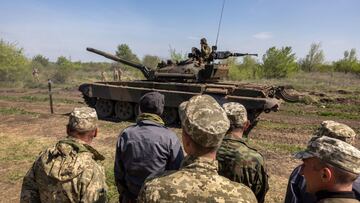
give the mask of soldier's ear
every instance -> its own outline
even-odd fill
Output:
[[[98,128],[97,127],[94,131],[93,137],[95,138],[97,136],[98,132]]]
[[[250,121],[248,120],[244,123],[243,127],[243,131],[245,131],[249,128],[250,124]]]
[[[329,183],[334,177],[333,171],[330,168],[326,167],[320,170],[322,171],[320,171],[321,177],[321,182],[325,183]]]

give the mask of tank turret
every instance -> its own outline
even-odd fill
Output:
[[[227,64],[223,64],[219,62],[214,62],[217,60],[221,60],[226,59],[230,57],[236,57],[250,55],[257,56],[257,54],[239,53],[235,53],[227,51],[216,51],[216,47],[213,47],[212,51],[209,57],[205,58],[199,55],[200,51],[193,47],[192,52],[188,54],[189,59],[175,63],[171,61],[167,62],[168,63],[163,62],[159,64],[157,70],[152,70],[144,65],[132,62],[102,51],[92,48],[87,48],[88,51],[101,55],[107,58],[124,64],[135,68],[141,71],[144,76],[147,80],[154,81],[176,81],[183,82],[181,81],[194,82],[214,82],[218,81],[227,77],[229,68]]]

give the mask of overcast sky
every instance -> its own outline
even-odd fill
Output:
[[[115,52],[117,45],[125,43],[141,58],[146,54],[157,55],[161,57],[168,57],[170,46],[179,52],[186,53],[194,46],[199,46],[199,38],[206,37],[211,45],[215,43],[220,14],[223,0],[102,0],[63,0],[59,1],[51,0],[0,0],[0,38],[8,42],[16,43],[18,47],[22,47],[29,58],[37,54],[41,54],[55,61],[58,56],[71,57],[72,60],[91,61],[106,61],[106,59],[86,51],[86,47],[93,47],[109,52]],[[343,57],[343,52],[355,47],[360,53],[360,0],[226,0],[218,45],[218,50],[227,50],[241,52],[258,53],[261,57],[269,47],[291,46],[299,59],[304,57],[308,51],[311,43],[321,43],[327,61],[337,60]]]

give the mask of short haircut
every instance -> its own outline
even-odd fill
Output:
[[[359,175],[357,174],[355,174],[340,168],[332,165],[323,161],[319,159],[318,158],[318,163],[314,166],[314,170],[320,170],[323,168],[330,168],[332,169],[334,173],[335,183],[343,185],[347,184],[351,184],[353,182],[357,179]]]

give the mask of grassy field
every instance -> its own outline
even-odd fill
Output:
[[[293,153],[304,148],[312,133],[323,120],[333,120],[347,124],[354,128],[358,135],[360,131],[360,78],[350,74],[328,73],[315,73],[309,74],[301,73],[290,78],[281,80],[242,81],[264,84],[289,85],[309,100],[305,103],[283,103],[278,112],[261,115],[259,123],[251,133],[248,142],[265,156],[270,179],[270,189],[266,198],[266,202],[282,202],[286,188],[289,174],[300,162],[292,158]],[[4,87],[0,88],[0,190],[1,202],[18,202],[22,180],[24,175],[30,167],[39,152],[52,145],[59,139],[65,136],[65,126],[67,122],[67,115],[74,107],[85,106],[75,84],[67,86],[54,86],[54,104],[55,114],[49,114],[49,104],[46,85],[40,85],[41,88],[24,89]],[[107,181],[110,190],[109,195],[111,202],[117,202],[117,192],[114,185],[113,164],[116,139],[120,131],[132,123],[128,122],[118,122],[100,121],[99,128],[99,135],[93,143],[95,147],[107,157],[103,164],[106,169]],[[176,133],[180,137],[180,129],[172,128]],[[359,147],[358,139],[355,146]]]

